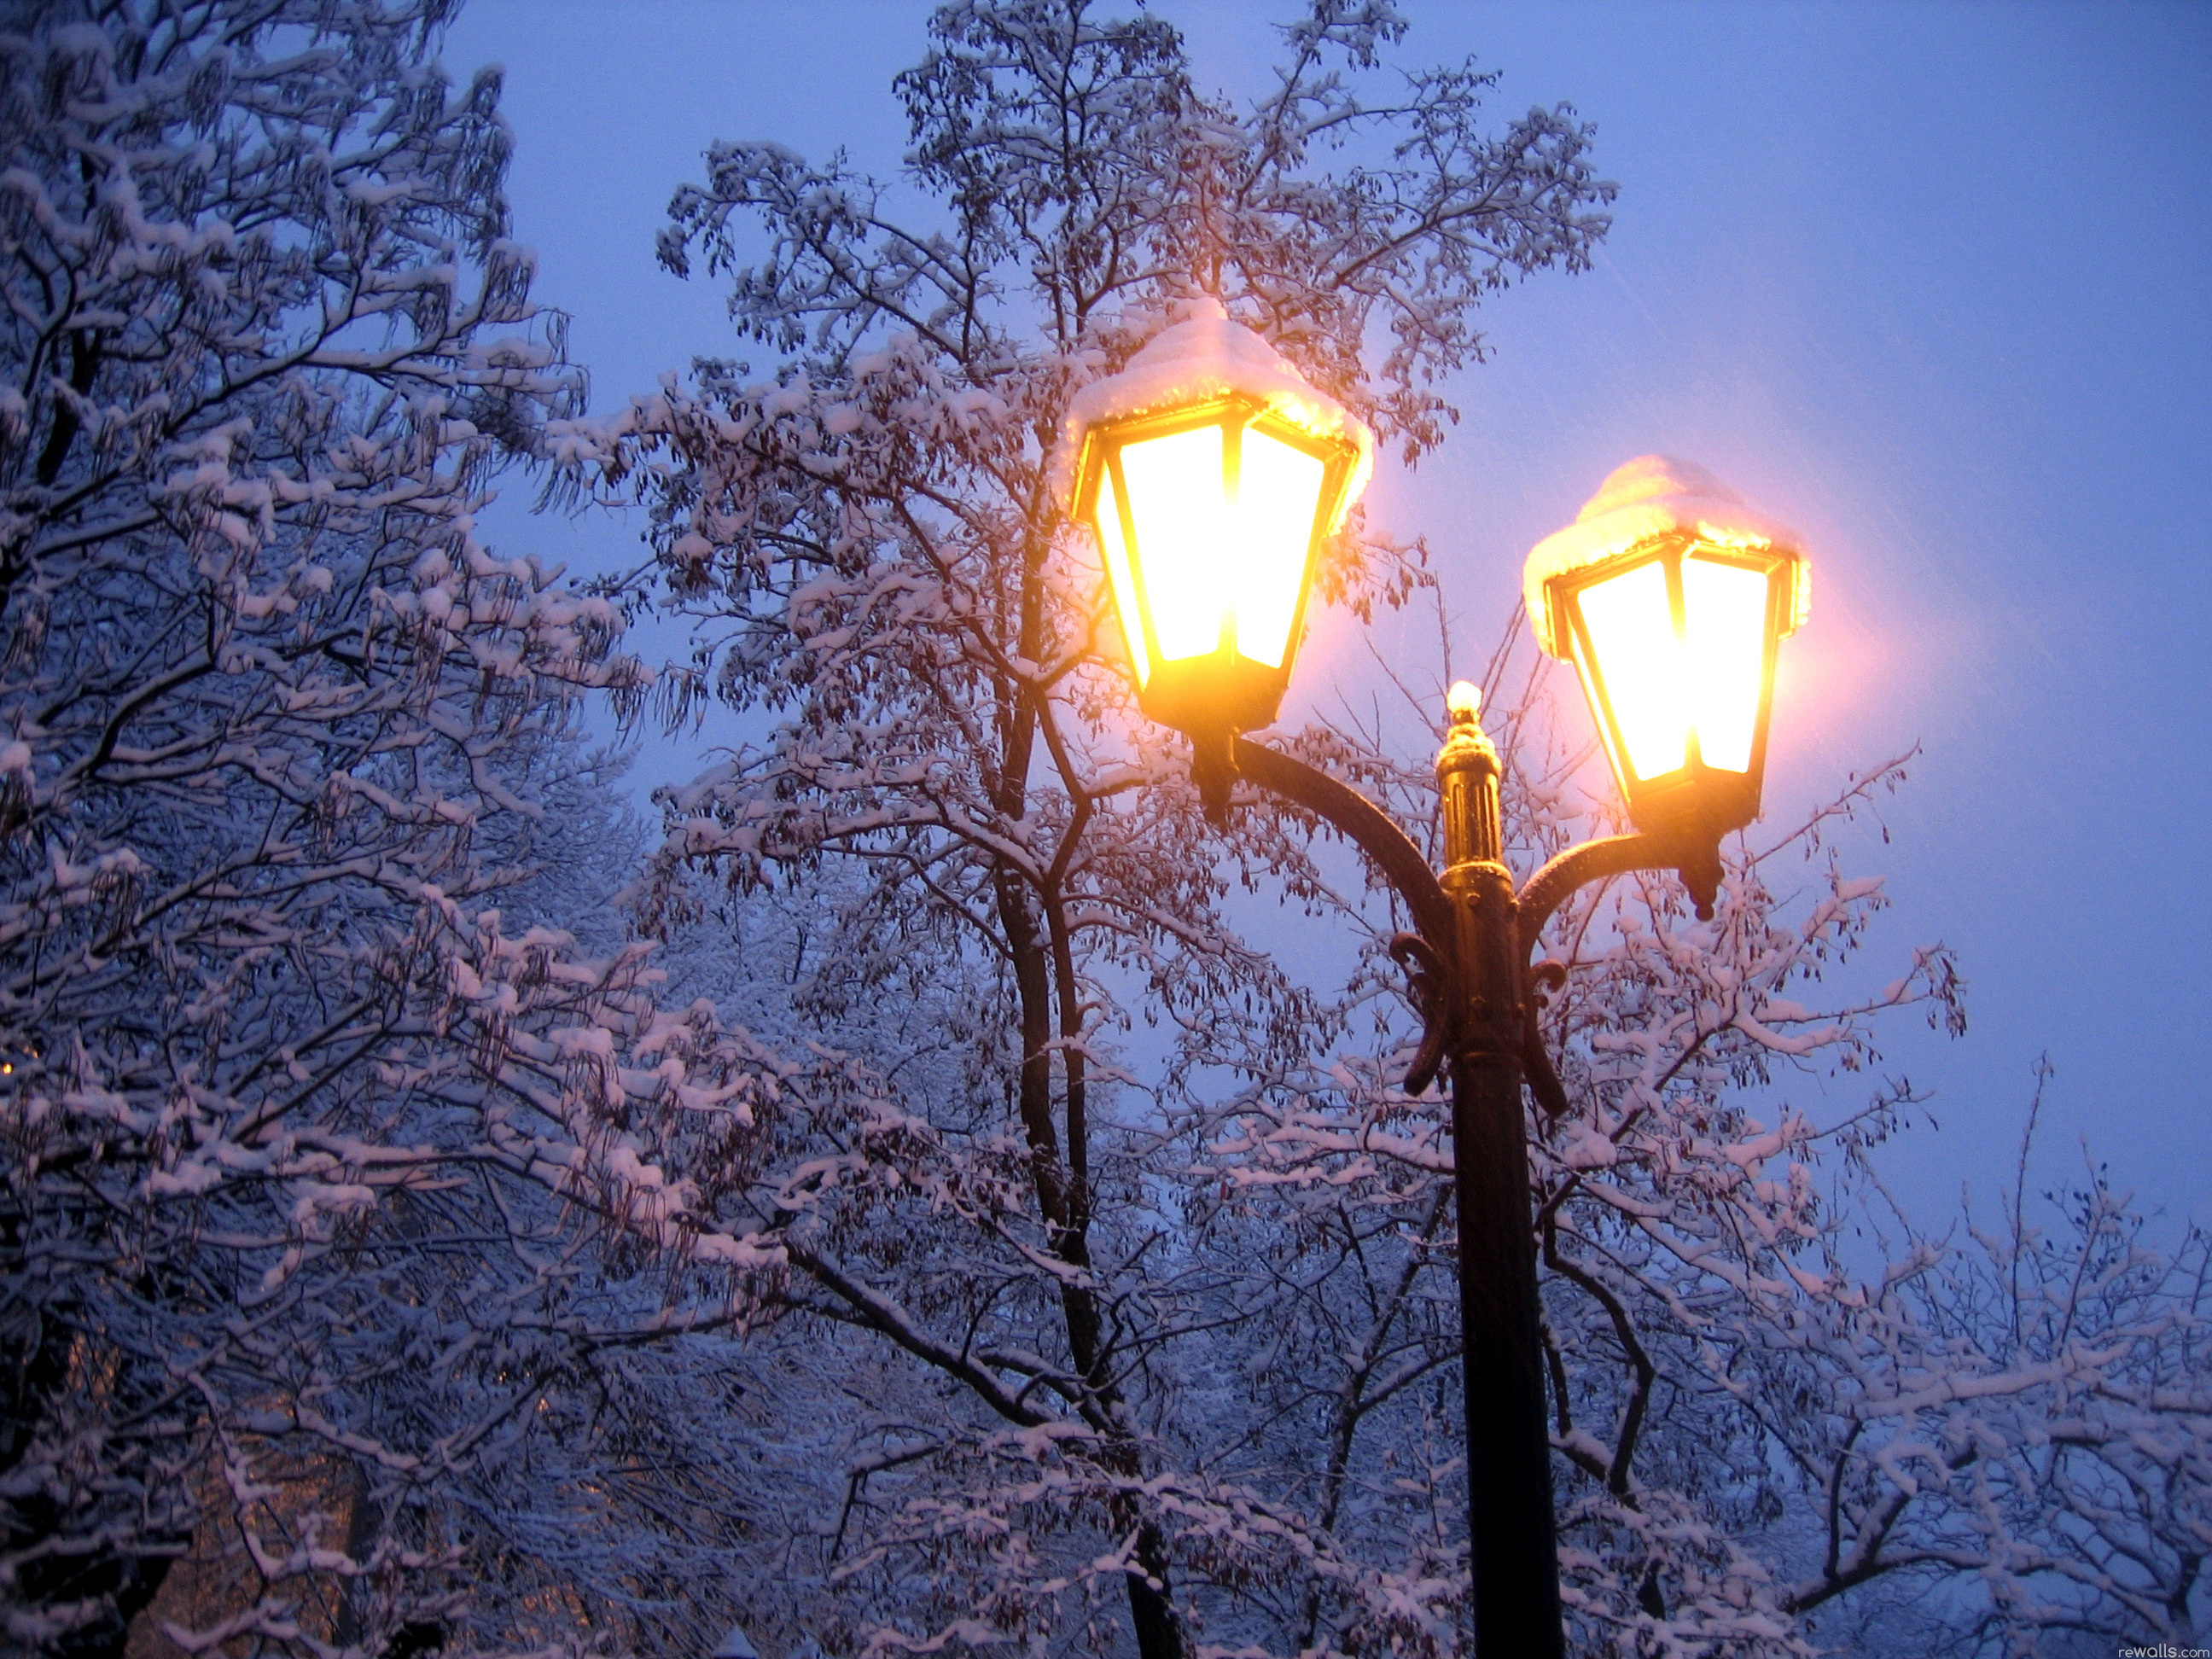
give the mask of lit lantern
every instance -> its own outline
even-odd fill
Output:
[[[1370,471],[1372,441],[1365,427],[1212,300],[1200,300],[1146,345],[1121,373],[1087,386],[1072,403],[1054,463],[1064,506],[1095,532],[1145,714],[1166,725],[1212,739],[1267,726],[1275,717],[1302,634],[1305,605],[1321,548],[1340,526]]]
[[[1809,566],[1794,532],[1759,517],[1703,469],[1666,457],[1644,456],[1613,471],[1571,526],[1537,544],[1524,568],[1524,592],[1532,625],[1545,652],[1574,662],[1634,824],[1649,833],[1722,836],[1759,816],[1778,644],[1805,620],[1809,599]]]

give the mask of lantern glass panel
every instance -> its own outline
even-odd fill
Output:
[[[1686,763],[1688,723],[1680,671],[1681,649],[1674,625],[1663,562],[1655,560],[1583,588],[1577,598],[1597,678],[1626,752],[1626,769],[1633,779],[1649,779],[1680,769]]]
[[[1693,556],[1683,561],[1684,665],[1700,757],[1711,768],[1741,773],[1749,769],[1765,674],[1771,576],[1766,571]]]
[[[1126,638],[1129,657],[1140,689],[1148,682],[1151,666],[1121,514],[1110,469],[1100,476],[1095,523],[1116,608]]]
[[[1225,597],[1235,611],[1237,648],[1242,655],[1273,668],[1282,665],[1297,610],[1326,469],[1323,460],[1253,428],[1243,432],[1231,590]]]
[[[1229,527],[1224,486],[1224,428],[1209,425],[1125,445],[1119,454],[1138,545],[1135,549],[1159,658],[1163,662],[1211,654],[1220,647],[1226,608],[1222,554]]]

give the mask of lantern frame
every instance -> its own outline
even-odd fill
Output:
[[[1139,708],[1148,718],[1189,734],[1213,736],[1260,729],[1275,720],[1302,640],[1309,600],[1324,544],[1337,527],[1361,451],[1352,439],[1318,435],[1286,418],[1259,398],[1231,394],[1165,410],[1098,422],[1085,428],[1077,466],[1072,518],[1092,530],[1126,647],[1130,650]],[[1144,550],[1121,458],[1129,446],[1210,428],[1222,430],[1222,487],[1225,496],[1241,489],[1243,435],[1253,430],[1322,463],[1322,475],[1297,576],[1297,586],[1279,662],[1271,665],[1238,650],[1234,606],[1225,607],[1218,644],[1208,653],[1170,659],[1161,657]],[[1110,550],[1097,523],[1101,481],[1111,476],[1129,592],[1137,603],[1136,627],[1131,628]]]
[[[1802,554],[1773,544],[1739,544],[1678,529],[1645,538],[1614,556],[1552,576],[1543,585],[1556,631],[1572,660],[1632,824],[1645,833],[1717,837],[1750,824],[1759,814],[1780,641],[1793,631]],[[1683,648],[1686,615],[1682,566],[1691,558],[1759,573],[1766,578],[1758,687],[1747,763],[1741,771],[1712,765],[1704,758],[1696,720],[1685,720],[1683,764],[1649,777],[1638,775],[1581,602],[1587,590],[1646,566],[1659,564],[1664,571],[1668,604],[1678,648]]]

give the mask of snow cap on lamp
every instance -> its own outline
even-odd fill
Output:
[[[1646,454],[1616,468],[1578,512],[1576,523],[1538,543],[1524,565],[1524,594],[1530,622],[1542,650],[1557,658],[1570,655],[1569,641],[1559,633],[1549,596],[1549,585],[1558,578],[1607,561],[1656,537],[1680,533],[1717,546],[1771,547],[1792,551],[1791,586],[1784,634],[1794,632],[1809,613],[1810,571],[1797,531],[1749,509],[1736,493],[1697,464],[1663,455]]]
[[[1145,345],[1120,373],[1091,382],[1075,395],[1066,412],[1049,464],[1049,483],[1062,509],[1073,513],[1085,441],[1094,428],[1157,411],[1232,397],[1246,398],[1316,438],[1349,441],[1357,451],[1352,473],[1340,501],[1339,517],[1359,495],[1372,470],[1374,440],[1369,428],[1329,394],[1314,386],[1258,333],[1231,318],[1218,299],[1204,295],[1175,303],[1178,319]]]

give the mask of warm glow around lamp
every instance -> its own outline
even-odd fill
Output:
[[[1211,299],[1185,302],[1183,316],[1142,349],[1120,374],[1091,384],[1075,398],[1054,463],[1065,505],[1095,533],[1145,714],[1184,732],[1213,737],[1263,727],[1274,719],[1303,631],[1304,608],[1321,548],[1339,526],[1370,470],[1372,441],[1364,426]]]
[[[1633,823],[1646,832],[1720,835],[1748,823],[1759,814],[1778,644],[1806,619],[1810,570],[1796,532],[1759,517],[1703,469],[1670,458],[1645,455],[1613,471],[1571,526],[1537,545],[1524,568],[1524,592],[1533,627],[1544,650],[1575,664]]]

